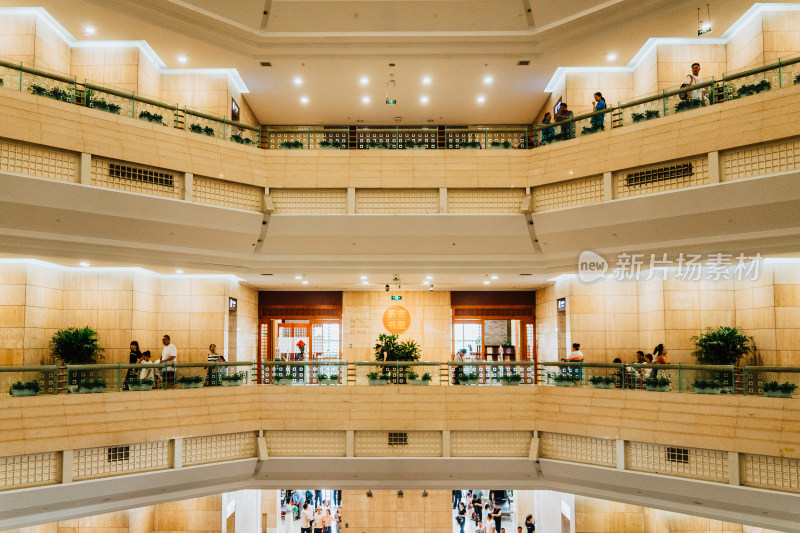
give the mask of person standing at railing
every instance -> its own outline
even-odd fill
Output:
[[[606,109],[606,102],[601,92],[594,93],[593,110],[596,111],[601,111]],[[590,121],[592,129],[597,129],[604,130],[604,122],[605,114],[600,114],[592,117]]]
[[[454,367],[453,384],[458,385],[460,379],[464,372],[463,369],[463,365],[458,365]],[[466,349],[462,348],[454,355],[453,362],[463,362],[465,357],[467,353]]]
[[[140,350],[139,343],[133,339],[130,343],[130,347],[129,364],[133,365],[141,363],[142,359],[142,353]],[[128,390],[128,382],[130,378],[137,378],[137,370],[130,368],[127,372],[124,384],[123,385],[123,390]]]
[[[572,132],[572,119],[574,115],[572,111],[569,110],[566,103],[562,103],[558,110],[553,122],[568,121],[570,122],[560,126],[560,131],[559,135],[562,140],[570,139],[573,137]]]
[[[175,387],[175,364],[177,361],[177,349],[175,345],[171,343],[170,335],[165,334],[162,338],[162,343],[164,346],[161,358],[155,361],[156,364],[161,363],[167,363],[166,367],[164,368],[163,375],[164,382],[167,388]]]
[[[567,358],[562,359],[562,361],[569,362],[582,362],[584,359],[584,354],[580,350],[580,343],[572,343],[572,351]],[[580,368],[568,368],[563,368],[562,373],[572,376],[573,380],[579,380],[580,376]]]
[[[555,135],[554,128],[550,127],[541,130],[541,143],[549,143],[554,139]],[[543,125],[547,125],[551,124],[552,116],[550,112],[546,112],[541,123]]]
[[[220,385],[220,380],[223,370],[215,366],[208,365],[207,373],[206,386],[216,386]],[[207,358],[208,363],[213,364],[220,362],[227,362],[223,355],[216,353],[217,346],[214,344],[209,345],[209,351]]]
[[[142,368],[139,374],[139,380],[150,379],[154,381],[157,389],[158,388],[157,377],[154,368]],[[146,351],[142,353],[142,358],[139,364],[146,365],[153,365],[154,363],[151,359],[151,355],[150,351]]]
[[[691,66],[691,73],[687,75],[682,87],[690,87],[702,83],[702,79],[699,75],[701,68],[700,63],[693,63]],[[689,94],[691,99],[698,99],[702,101],[703,105],[709,105],[708,88],[704,88],[702,89],[697,89],[685,94]]]

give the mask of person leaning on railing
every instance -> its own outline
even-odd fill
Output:
[[[463,374],[463,365],[458,365],[454,367],[453,384],[458,386],[460,378]],[[467,353],[466,349],[463,348],[456,352],[453,358],[454,362],[463,362],[465,357]]]
[[[562,103],[559,108],[553,122],[557,122],[569,120],[569,122],[560,126],[560,131],[559,135],[562,140],[570,139],[573,137],[572,132],[572,125],[571,121],[574,115],[573,112],[569,110],[566,103]]]
[[[562,359],[562,361],[569,362],[581,362],[584,360],[584,356],[580,349],[580,343],[573,343],[572,346],[573,351],[571,352],[569,357]],[[567,374],[572,375],[573,379],[577,380],[580,376],[580,368],[564,368],[563,373]]]
[[[684,83],[681,87],[688,87],[702,83],[702,79],[699,75],[701,68],[700,63],[693,63],[691,66],[691,73],[686,76]],[[703,105],[709,105],[708,88],[704,88],[685,93],[683,93],[690,96],[682,97],[683,100],[688,98],[701,100]]]
[[[606,102],[601,92],[594,93],[593,110],[598,111],[605,110],[607,106],[606,107]],[[600,114],[598,115],[592,116],[590,122],[593,129],[597,129],[604,130],[604,122],[605,114]]]
[[[555,132],[553,127],[541,129],[541,143],[548,143],[552,141],[555,136]],[[541,123],[543,125],[547,125],[551,124],[552,120],[552,116],[550,112],[546,112]]]

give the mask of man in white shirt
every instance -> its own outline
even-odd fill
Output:
[[[687,75],[684,84],[686,87],[696,85],[703,81],[699,75],[701,67],[699,63],[693,63],[691,67],[691,74]],[[691,99],[698,99],[702,101],[704,106],[709,104],[708,92],[707,88],[700,89],[694,90],[688,93]]]
[[[313,516],[309,508],[308,503],[304,503],[302,510],[300,514],[300,520],[301,533],[311,533],[311,524]]]
[[[157,362],[164,363],[168,363],[164,371],[164,377],[166,388],[174,387],[175,381],[175,364],[177,361],[177,349],[175,345],[171,343],[170,335],[165,334],[162,338],[162,342],[164,346],[160,360]]]

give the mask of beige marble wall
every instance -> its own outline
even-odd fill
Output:
[[[552,284],[536,291],[536,306],[535,310],[536,324],[536,342],[537,356],[540,361],[558,361],[558,333],[557,329],[556,290],[556,285]]]
[[[226,116],[228,119],[232,119],[231,114],[231,108],[230,101],[231,99],[235,100],[240,110],[240,121],[249,124],[259,124],[254,114],[242,95],[233,84],[229,78],[227,84],[228,90],[228,99],[227,112]]]
[[[140,50],[138,52],[138,69],[137,73],[138,89],[138,94],[153,98],[161,98],[162,90],[162,75],[154,63]]]
[[[129,47],[127,48],[72,48],[71,53],[71,74],[77,77],[79,82],[87,81],[124,91],[139,92],[138,74],[139,70],[139,47]]]
[[[422,346],[422,361],[446,361],[452,359],[450,291],[423,291],[361,292],[343,292],[343,335],[342,342],[344,358],[350,361],[364,361],[374,359],[373,348],[379,334],[386,333],[382,320],[384,312],[392,305],[400,305],[409,311],[411,318],[411,324],[408,330],[399,336],[401,340],[413,339]],[[392,301],[390,295],[402,295],[402,301]]]
[[[564,101],[575,114],[587,113],[593,110],[593,96],[595,92],[601,92],[606,99],[607,107],[616,106],[620,101],[628,99],[634,96],[633,87],[633,73],[625,72],[578,72],[576,73],[568,73],[566,77],[566,88]]]
[[[635,352],[639,343],[638,300],[637,283],[609,279],[599,283],[588,284],[571,282],[567,306],[569,329],[566,346],[578,342],[588,361],[602,361],[620,357],[624,359],[626,355]]]
[[[278,533],[281,522],[280,497],[280,490],[260,490],[261,502],[261,531],[264,533]]]
[[[452,515],[452,493],[448,491],[428,491],[428,496],[423,498],[421,490],[404,490],[403,498],[397,497],[397,490],[373,490],[371,498],[367,497],[366,491],[344,490],[342,494],[342,524],[345,531],[350,530],[362,533],[397,533],[411,531],[422,533],[439,533],[452,530],[454,522]]]
[[[657,49],[653,48],[650,52],[647,53],[633,73],[633,96],[645,96],[658,90],[658,56]]]
[[[784,12],[767,12],[763,14],[763,52],[765,61],[772,61],[790,54],[794,54],[800,51],[800,16],[800,12],[796,11],[788,11]]]
[[[34,53],[36,38],[36,16],[28,15],[21,16],[3,15],[0,18],[0,49],[2,57],[7,60],[17,62],[22,62],[28,64],[34,64]]]
[[[154,505],[152,533],[191,532],[222,532],[222,521],[221,517],[222,511],[222,494],[205,497]]]
[[[727,68],[726,45],[684,44],[671,44],[669,45],[659,45],[657,50],[658,70],[658,89],[661,90],[679,87],[691,71],[691,64],[697,62],[701,64],[701,71],[700,75],[703,80],[709,80],[712,76],[719,80]]]
[[[237,336],[236,343],[236,360],[253,360],[258,348],[258,291],[251,287],[231,282],[229,288],[230,296],[237,298],[238,302],[238,307],[236,315]]]
[[[228,90],[228,78],[226,74],[164,74],[161,81],[162,85],[161,98],[171,102],[179,102],[181,106],[186,106],[197,109],[212,115],[229,117],[230,105]],[[191,125],[191,117],[189,121]]]
[[[764,35],[762,29],[762,15],[758,15],[740,29],[740,31],[730,40],[726,46],[727,64],[727,71],[731,71],[742,68],[758,64],[764,62]]]
[[[61,73],[66,73],[70,72],[70,47],[50,26],[37,20],[35,32],[34,65],[36,67],[44,68]]]

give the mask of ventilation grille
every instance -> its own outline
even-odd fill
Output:
[[[534,211],[539,212],[556,209],[575,206],[599,203],[603,201],[603,176],[593,176],[591,177],[538,187],[534,188]]]
[[[270,194],[274,207],[274,213],[278,214],[287,213],[300,213],[347,214],[347,191],[343,189],[271,189]]]
[[[360,214],[398,214],[402,213],[431,214],[439,212],[439,194],[437,189],[356,189],[356,212]]]
[[[243,432],[230,434],[188,438],[184,440],[182,459],[184,465],[209,463],[256,457],[256,434],[252,432]]]
[[[193,198],[195,202],[210,205],[214,205],[257,212],[261,211],[263,193],[264,189],[248,185],[223,181],[202,177],[195,177],[194,182]]]
[[[629,173],[626,176],[625,185],[628,187],[635,187],[666,180],[682,178],[693,175],[693,168],[692,163],[683,163],[646,170]]]
[[[760,455],[743,454],[743,469],[742,484],[746,486],[785,491],[800,492],[800,459],[764,456]]]
[[[14,489],[23,487],[57,483],[60,469],[59,455],[53,451],[49,453],[31,454],[0,458],[0,490],[9,489]]]
[[[525,189],[451,189],[447,191],[448,213],[499,213],[520,214],[522,203],[525,196]]]
[[[408,446],[408,434],[405,432],[388,432],[388,446]]]
[[[125,473],[142,472],[169,468],[170,456],[170,446],[168,441],[157,441],[120,446],[102,447],[75,450],[74,454],[72,474],[74,480],[80,480],[119,475]]]
[[[721,165],[723,169],[723,181],[730,181],[745,178],[795,170],[800,168],[800,138],[791,139],[731,150],[721,154]]]
[[[172,174],[165,173],[143,168],[123,165],[115,163],[109,163],[109,176],[112,178],[124,179],[152,185],[174,187],[174,178]]]
[[[488,453],[493,457],[528,457],[531,439],[531,432],[527,431],[451,431],[451,457],[486,457]]]
[[[684,448],[666,447],[666,460],[673,463],[688,464],[689,460],[689,449]]]
[[[346,453],[346,435],[344,431],[269,431],[265,434],[268,453],[270,457],[344,457]]]
[[[723,451],[691,448],[679,448],[650,443],[630,442],[627,445],[628,470],[647,472],[719,482],[727,483],[729,475],[728,466],[728,453]]]
[[[76,182],[78,177],[79,157],[75,154],[68,153],[42,147],[2,140],[0,144],[0,170],[13,173],[22,174],[68,182]]]
[[[541,437],[542,450],[541,454],[543,458],[559,459],[604,466],[616,466],[616,444],[614,440],[590,437],[542,432]]]
[[[373,431],[355,431],[355,456],[360,457],[442,457],[442,434],[438,431],[421,431],[399,432]]]
[[[130,446],[118,446],[114,447],[109,447],[107,453],[107,458],[108,462],[126,461],[130,459]]]

